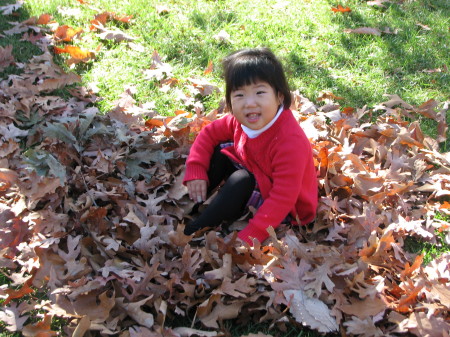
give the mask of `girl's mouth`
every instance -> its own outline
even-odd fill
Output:
[[[246,117],[249,123],[254,123],[258,121],[260,117],[260,114],[258,113],[250,113],[246,115]]]

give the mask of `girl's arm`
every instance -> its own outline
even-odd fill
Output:
[[[208,171],[210,163],[210,160],[216,146],[223,142],[233,140],[234,129],[236,124],[235,118],[231,115],[227,115],[224,117],[214,121],[208,125],[200,132],[190,150],[190,152],[186,162],[186,170],[183,182],[186,184],[187,181],[198,180],[203,180],[208,182]]]
[[[261,243],[269,236],[267,229],[270,225],[275,229],[295,207],[297,200],[302,189],[309,189],[311,192],[311,203],[305,203],[305,207],[311,208],[311,212],[315,213],[315,203],[313,199],[317,197],[317,188],[314,188],[316,179],[315,169],[313,164],[310,145],[299,140],[277,147],[276,153],[270,153],[272,162],[272,187],[264,201],[246,227],[238,235],[240,239],[252,245],[252,238],[256,238]]]

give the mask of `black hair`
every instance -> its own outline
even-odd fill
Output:
[[[224,75],[226,90],[225,96],[227,105],[231,110],[231,92],[245,85],[249,85],[258,81],[262,81],[266,82],[274,88],[276,94],[280,93],[284,96],[283,103],[285,108],[289,108],[291,104],[291,98],[289,86],[286,79],[283,67],[281,63],[270,49],[266,48],[255,48],[251,49],[242,49],[234,52],[227,56],[222,62],[223,66]]]

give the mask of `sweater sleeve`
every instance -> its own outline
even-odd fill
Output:
[[[214,121],[208,125],[200,132],[190,150],[189,156],[186,161],[186,169],[183,181],[184,185],[187,181],[199,179],[208,181],[208,173],[210,162],[210,160],[216,146],[223,142],[228,141],[233,139],[233,131],[235,127],[234,117],[231,115],[227,115],[224,117]]]
[[[306,167],[311,156],[311,149],[309,143],[304,145],[300,138],[297,142],[294,138],[290,143],[282,146],[277,146],[276,149],[269,152],[272,164],[272,186],[268,194],[254,216],[243,230],[239,232],[238,237],[242,240],[252,245],[252,238],[256,238],[261,244],[269,235],[267,230],[270,225],[275,229],[294,208],[301,189],[303,179],[315,179],[315,177],[305,177]]]

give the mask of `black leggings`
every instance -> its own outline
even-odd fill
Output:
[[[217,145],[211,159],[208,175],[209,181],[208,194],[212,192],[221,182],[225,180],[224,184],[219,190],[217,195],[200,215],[200,216],[185,227],[184,234],[189,235],[205,227],[217,227],[224,221],[231,221],[235,220],[241,216],[250,197],[256,185],[256,181],[253,174],[244,169],[237,169],[233,164],[229,158],[220,152],[221,148]]]

